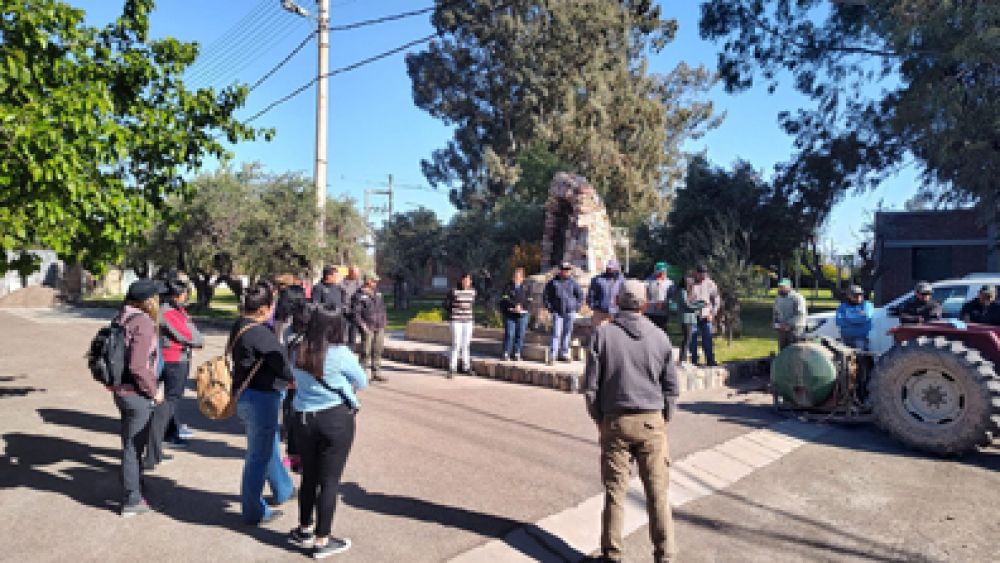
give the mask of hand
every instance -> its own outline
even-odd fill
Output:
[[[159,405],[163,403],[165,398],[164,393],[164,389],[159,387],[156,393],[153,398],[154,405]]]

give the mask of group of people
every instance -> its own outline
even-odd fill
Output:
[[[282,515],[277,507],[291,500],[297,491],[281,454],[282,428],[287,436],[290,458],[293,452],[303,479],[298,490],[299,525],[290,532],[289,540],[321,558],[348,550],[351,541],[331,535],[338,488],[355,436],[355,414],[360,406],[357,394],[371,380],[385,380],[380,373],[381,344],[387,320],[384,302],[377,288],[378,277],[371,272],[362,279],[355,267],[342,282],[336,269],[325,268],[321,282],[308,289],[291,276],[255,283],[243,292],[240,316],[229,333],[225,354],[231,355],[235,410],[246,431],[247,446],[240,488],[241,517],[247,524],[264,524]],[[131,284],[115,321],[124,331],[125,361],[122,384],[111,389],[122,420],[122,516],[130,517],[151,511],[143,495],[142,475],[170,457],[161,450],[165,439],[182,446],[186,427],[178,420],[177,401],[182,396],[190,369],[191,350],[201,346],[204,340],[184,308],[189,292],[186,282],[176,278],[159,281],[142,279]],[[357,356],[352,348],[356,334],[361,340]],[[271,499],[264,499],[265,483],[270,487]]]
[[[676,285],[668,278],[666,263],[657,263],[653,275],[644,283],[643,314],[665,332],[671,311],[679,311],[682,329],[682,341],[678,361],[686,364],[689,353],[692,363],[698,363],[699,339],[708,365],[716,365],[712,342],[713,326],[721,304],[717,284],[709,277],[707,267],[701,265],[686,275]],[[620,310],[617,297],[626,280],[616,259],[609,259],[605,264],[605,270],[591,279],[586,293],[573,276],[574,265],[568,262],[561,263],[557,275],[547,282],[541,294],[543,306],[551,318],[551,329],[548,362],[569,362],[574,326],[584,304],[593,312],[590,321],[593,329],[613,320]],[[509,283],[504,288],[499,299],[499,307],[503,317],[504,333],[502,360],[520,361],[533,301],[530,287],[526,284],[524,268],[516,268]],[[467,338],[463,338],[465,327],[455,325],[457,318],[465,319],[461,311],[455,310],[456,305],[474,300],[475,291],[458,289],[449,294],[446,306],[453,324],[452,370],[457,356],[468,358]],[[472,291],[471,298],[456,300],[453,295],[460,291]],[[471,278],[466,274],[459,282],[460,287],[465,279],[471,288]],[[471,335],[471,323],[467,331]]]
[[[869,350],[874,311],[872,303],[865,298],[865,292],[859,285],[852,285],[848,289],[836,311],[835,322],[840,334],[840,340],[850,347],[861,350]],[[779,281],[778,294],[773,307],[774,328],[778,333],[779,350],[801,339],[805,331],[808,311],[807,302],[801,294],[793,289],[790,280],[786,278]],[[895,313],[901,324],[915,324],[941,320],[943,316],[942,305],[933,298],[933,286],[926,282],[918,282],[911,297],[903,302]],[[975,298],[963,304],[959,314],[960,321],[1000,326],[1000,303],[996,303],[996,288],[991,285],[983,285]]]

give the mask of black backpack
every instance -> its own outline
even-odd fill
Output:
[[[122,384],[126,368],[126,331],[124,325],[141,313],[135,313],[121,322],[113,321],[107,326],[101,328],[92,340],[87,356],[89,368],[94,379],[99,383],[106,386],[117,386]]]

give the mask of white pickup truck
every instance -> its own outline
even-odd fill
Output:
[[[959,279],[944,280],[932,283],[933,299],[942,305],[944,318],[958,318],[962,306],[968,301],[975,298],[983,285],[1000,286],[1000,273],[974,273]],[[869,336],[870,349],[879,356],[892,348],[893,340],[887,331],[899,324],[897,308],[914,294],[910,292],[874,310],[872,322],[872,330]],[[839,339],[840,333],[835,321],[835,311],[808,315],[805,338],[824,336]]]

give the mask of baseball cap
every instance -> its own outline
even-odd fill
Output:
[[[792,285],[791,280],[788,278],[781,278],[778,283],[779,288],[780,287],[791,287]]]
[[[618,270],[620,267],[618,262],[616,259],[612,258],[613,259],[608,260],[606,264],[606,269]]]
[[[920,282],[916,284],[915,293],[920,294],[930,294],[933,292],[932,288],[930,284],[926,282]]]
[[[859,286],[857,285],[853,285],[849,287],[848,292],[851,295],[864,295],[864,290]]]
[[[364,281],[380,281],[380,278],[375,271],[369,271],[364,274]]]
[[[163,292],[165,287],[161,282],[143,278],[135,281],[130,285],[125,296],[125,300],[139,302],[144,301]]]
[[[621,286],[618,295],[618,304],[621,309],[628,310],[639,310],[646,301],[646,289],[645,284],[638,280],[626,280]]]
[[[655,272],[664,272],[667,270],[667,266],[666,262],[656,262],[654,269]]]
[[[573,264],[567,261],[565,261],[561,263],[560,268],[562,270],[569,270],[573,269]]]
[[[996,290],[995,286],[991,285],[984,285],[980,288],[979,292],[982,293],[986,293],[992,296],[996,296]]]

